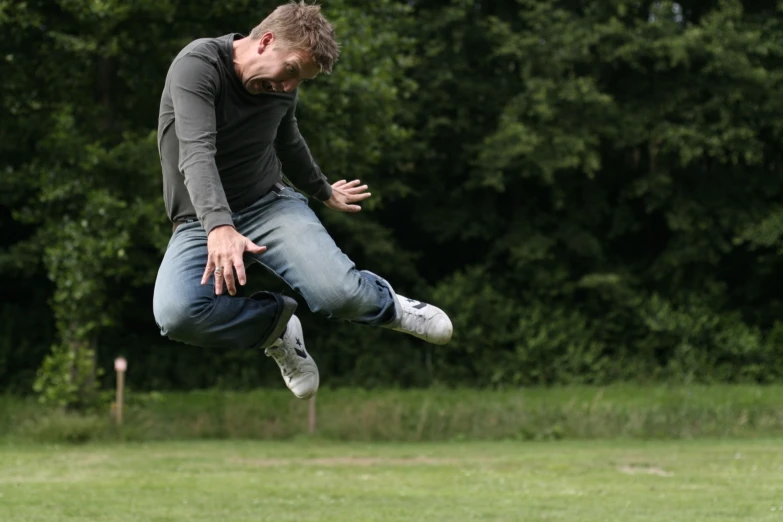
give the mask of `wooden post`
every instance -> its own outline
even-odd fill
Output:
[[[313,396],[309,401],[309,432],[311,435],[314,434],[316,427],[316,396]]]
[[[122,424],[123,401],[124,387],[124,375],[127,368],[127,361],[123,358],[118,358],[115,360],[116,382],[117,387],[116,392],[116,403],[115,420],[118,425]]]

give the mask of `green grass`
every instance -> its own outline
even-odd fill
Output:
[[[536,442],[367,444],[315,442],[306,439],[290,442],[229,441],[169,442],[134,444],[93,444],[65,447],[0,443],[0,519],[4,522],[28,522],[95,521],[108,522],[221,521],[338,521],[540,521],[617,522],[654,521],[782,521],[783,513],[783,440],[695,441]]]
[[[634,439],[747,438],[783,436],[783,386],[613,386],[605,387],[528,388],[513,390],[390,390],[322,389],[317,397],[318,437],[325,440],[403,442],[469,440]],[[107,410],[87,418],[50,412],[33,401],[0,396],[0,437],[45,442],[78,442],[102,440],[143,441],[197,439],[245,439],[284,440],[301,435],[307,428],[307,402],[296,399],[281,383],[278,389],[246,392],[200,391],[189,393],[129,394],[123,429],[114,429]]]

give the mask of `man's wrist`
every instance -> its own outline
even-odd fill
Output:
[[[208,232],[208,236],[212,234],[213,233],[217,233],[219,234],[228,232],[227,231],[227,229],[235,230],[234,226],[229,224],[225,224],[223,225],[218,225],[214,227]]]
[[[202,225],[208,235],[209,235],[214,228],[221,226],[234,226],[232,217],[230,212],[219,211],[221,212],[211,212],[201,217]]]
[[[312,193],[312,197],[320,201],[325,202],[331,198],[332,194],[332,187],[328,182],[324,180],[320,188]]]

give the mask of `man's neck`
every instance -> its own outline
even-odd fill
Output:
[[[249,50],[249,48],[252,44],[250,38],[235,39],[233,42],[233,54],[232,58],[235,71],[238,77],[242,79],[242,66],[241,64],[245,62],[245,57]]]

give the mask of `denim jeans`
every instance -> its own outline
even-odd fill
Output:
[[[340,250],[308,205],[307,198],[287,186],[279,192],[271,192],[246,209],[233,214],[235,229],[254,243],[267,247],[267,251],[259,255],[244,253],[246,268],[253,260],[269,269],[303,297],[311,311],[330,319],[341,319],[363,324],[380,326],[392,324],[396,315],[396,296],[389,283],[369,272],[356,270],[354,263]],[[153,300],[153,314],[163,336],[188,344],[205,347],[246,349],[268,347],[281,335],[297,305],[296,301],[286,296],[269,292],[260,292],[248,297],[231,296],[227,293],[215,295],[213,279],[201,286],[201,280],[208,258],[207,235],[198,220],[178,226],[171,237],[157,275]]]

